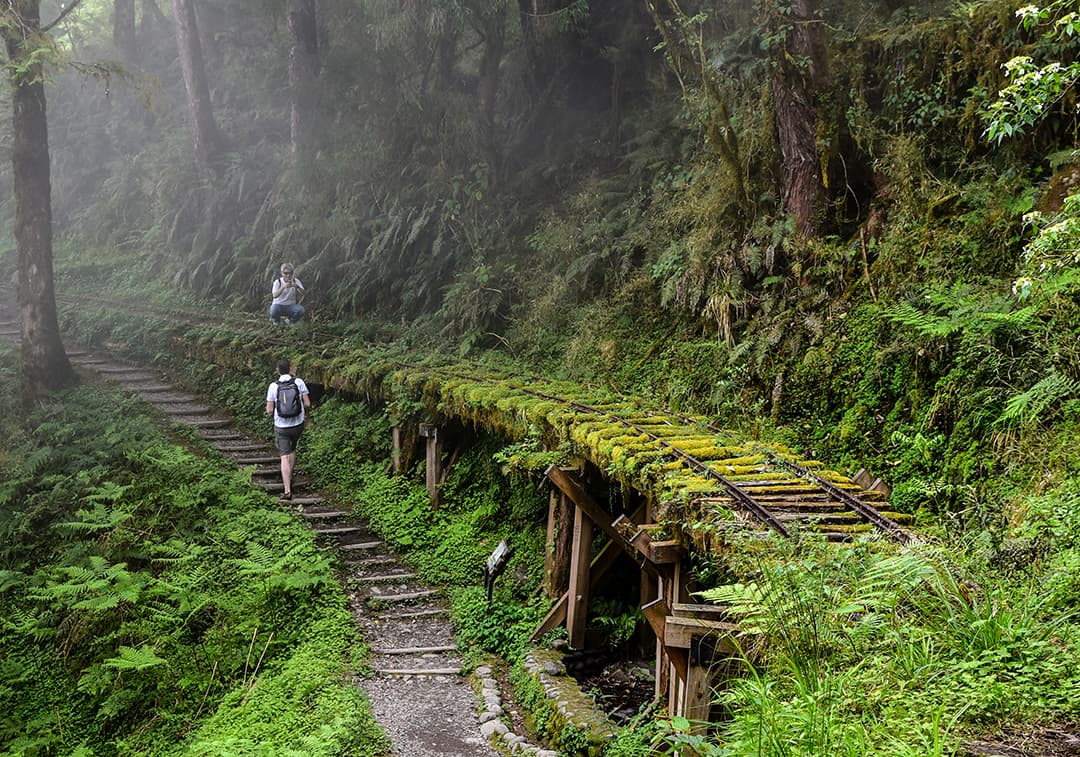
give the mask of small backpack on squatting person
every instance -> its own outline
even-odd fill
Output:
[[[278,386],[276,404],[276,410],[278,415],[283,418],[295,418],[301,414],[302,404],[300,392],[294,378],[290,377],[287,381],[278,380]]]

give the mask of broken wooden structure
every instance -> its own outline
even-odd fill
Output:
[[[706,722],[717,674],[730,670],[736,649],[736,626],[723,616],[721,607],[690,604],[683,567],[683,547],[678,540],[663,538],[647,504],[629,516],[622,514],[614,518],[588,494],[582,482],[571,472],[552,465],[544,474],[553,485],[549,501],[547,558],[545,568],[545,588],[556,603],[531,634],[534,641],[564,623],[571,648],[585,649],[587,612],[590,594],[622,553],[631,555],[640,568],[640,596],[643,612],[656,639],[656,696],[666,695],[670,713]],[[592,558],[593,533],[598,530],[609,537],[601,550]]]

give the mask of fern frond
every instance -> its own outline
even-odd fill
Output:
[[[961,324],[952,318],[930,314],[917,309],[909,303],[905,302],[883,308],[883,315],[888,319],[912,329],[923,336],[938,338],[946,337],[961,329]]]
[[[1080,396],[1080,383],[1053,370],[1027,390],[1010,398],[1007,403],[997,423],[1001,425],[1016,424],[1030,424],[1038,421],[1051,406],[1064,399]]]
[[[103,666],[119,670],[142,670],[159,665],[167,664],[166,660],[156,655],[153,650],[146,647],[137,648],[121,646],[117,657],[107,659],[103,662]]]

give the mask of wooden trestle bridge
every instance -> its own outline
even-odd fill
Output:
[[[543,474],[550,484],[544,588],[555,604],[531,634],[533,641],[564,624],[572,649],[587,647],[586,625],[590,594],[624,552],[632,555],[641,569],[640,588],[641,609],[656,638],[656,695],[667,695],[669,712],[700,722],[707,721],[715,677],[725,674],[724,658],[737,656],[736,627],[722,607],[691,602],[684,562],[690,550],[711,547],[701,536],[715,529],[657,522],[658,503],[646,495],[632,513],[612,514],[590,494],[580,470],[552,465]],[[851,479],[820,469],[818,462],[793,460],[782,452],[762,446],[748,450],[730,446],[708,448],[713,457],[704,460],[687,450],[706,447],[701,442],[703,431],[722,438],[730,435],[697,419],[663,414],[626,419],[606,410],[520,386],[519,393],[570,407],[579,415],[599,417],[633,432],[666,458],[712,484],[712,489],[697,489],[684,505],[744,538],[774,533],[783,538],[819,538],[831,542],[847,542],[862,534],[879,535],[905,544],[915,537],[900,524],[910,517],[886,511],[888,488],[862,471]],[[440,482],[445,478],[444,432],[428,421],[418,429],[425,446],[427,487],[433,504],[438,507]],[[402,460],[402,429],[394,427],[395,460]],[[608,538],[594,558],[593,540],[598,530]],[[733,457],[716,459],[715,451],[724,449]]]
[[[268,335],[260,317],[224,314],[225,322],[213,327],[202,325],[204,311],[192,311],[192,319],[178,318],[175,309],[156,311],[142,303],[97,300],[74,303],[73,309],[96,308],[97,338],[104,324],[114,324],[113,347],[124,350],[124,331],[160,332],[173,355],[262,375],[284,353],[309,385],[386,404],[394,421],[395,464],[407,465],[421,446],[425,452],[427,484],[433,506],[440,506],[440,484],[472,428],[565,451],[566,464],[550,466],[543,475],[551,483],[544,589],[553,601],[552,609],[534,631],[534,639],[565,623],[572,648],[586,648],[586,615],[590,596],[624,553],[632,555],[640,570],[640,604],[657,641],[657,695],[666,695],[671,713],[705,720],[713,671],[723,669],[722,656],[736,653],[736,627],[721,609],[691,602],[685,565],[691,552],[716,550],[749,538],[808,538],[839,542],[866,537],[908,542],[913,536],[903,527],[909,517],[889,510],[886,488],[861,473],[852,479],[779,445],[748,442],[711,426],[707,418],[686,416],[650,406],[644,400],[571,383],[516,376],[468,365],[430,364],[354,341],[340,334]],[[599,503],[604,491],[621,494],[620,513]],[[601,550],[593,550],[594,534],[607,537]]]

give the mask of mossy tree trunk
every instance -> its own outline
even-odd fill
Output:
[[[62,388],[75,382],[75,376],[60,338],[54,290],[50,164],[43,66],[40,53],[46,46],[41,34],[39,0],[11,0],[0,13],[0,29],[6,48],[12,80],[13,129],[12,158],[15,210],[14,236],[16,241],[18,264],[17,302],[21,323],[21,388],[23,399],[28,404],[41,394]]]
[[[772,88],[776,131],[782,155],[783,171],[781,192],[783,207],[794,219],[798,233],[808,237],[819,236],[823,232],[826,196],[818,142],[818,116],[815,100],[826,75],[822,19],[817,17],[815,0],[791,0],[790,5],[786,4],[768,9],[766,23],[784,41],[776,48],[773,60]]]

